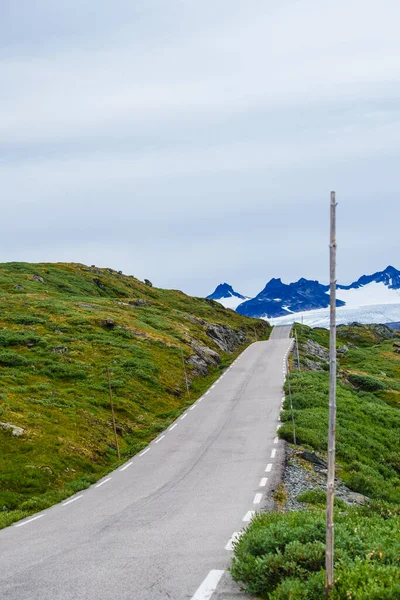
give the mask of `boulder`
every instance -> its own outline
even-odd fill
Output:
[[[22,436],[25,432],[26,431],[22,428],[13,424],[5,422],[0,422],[0,429],[2,429],[6,431],[11,431],[12,435],[16,437],[18,437]]]

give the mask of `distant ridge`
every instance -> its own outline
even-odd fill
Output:
[[[220,302],[225,306],[231,302],[230,308],[235,308],[239,314],[257,318],[275,318],[286,317],[293,321],[296,314],[309,312],[327,308],[329,304],[329,286],[314,280],[302,278],[295,282],[284,284],[280,278],[274,278],[269,281],[261,292],[253,298],[245,299],[240,302],[242,295],[235,292],[229,284],[221,284],[210,297]],[[396,321],[400,321],[400,271],[389,264],[383,271],[379,271],[371,275],[364,275],[349,285],[337,284],[337,307],[342,311],[346,308],[351,309],[352,318],[362,307],[379,305],[379,311],[372,311],[376,319],[381,318],[385,306],[391,305],[390,315],[396,317]],[[399,313],[397,318],[394,306],[399,304]]]

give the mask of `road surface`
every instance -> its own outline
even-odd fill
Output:
[[[229,567],[232,535],[243,528],[256,510],[262,508],[269,486],[276,484],[277,467],[281,450],[276,434],[284,377],[284,360],[289,348],[289,327],[274,328],[270,341],[252,344],[207,392],[144,451],[88,489],[53,507],[0,532],[0,597],[4,600],[208,600],[237,598],[224,571]]]

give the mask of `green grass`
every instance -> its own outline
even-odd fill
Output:
[[[338,346],[348,345],[348,349],[338,360],[336,456],[338,474],[349,488],[372,499],[371,505],[359,509],[348,509],[342,502],[336,503],[335,526],[335,588],[332,599],[375,600],[390,600],[400,598],[399,540],[400,512],[400,413],[399,409],[400,357],[394,350],[396,340],[388,329],[381,326],[348,326],[338,328]],[[324,597],[324,551],[325,529],[324,511],[320,507],[325,504],[325,491],[309,490],[297,498],[309,504],[310,510],[280,514],[262,514],[253,521],[235,549],[232,570],[234,578],[242,583],[246,591],[273,600],[290,598],[316,600]],[[326,457],[328,424],[329,372],[291,372],[291,388],[298,445],[311,449]],[[329,347],[329,331],[296,325],[300,345],[312,340],[325,347]],[[289,401],[287,397],[280,417],[284,424],[279,431],[280,437],[292,443],[292,428]]]
[[[24,436],[14,438],[9,431],[0,430],[0,527],[44,508],[91,484],[118,464],[111,420],[106,369],[110,368],[117,429],[122,460],[126,459],[142,449],[208,387],[247,344],[255,340],[254,326],[259,339],[267,339],[271,328],[262,322],[240,316],[214,302],[187,296],[181,292],[150,288],[135,278],[122,275],[114,271],[73,264],[42,264],[11,263],[0,265],[0,420],[26,429]],[[192,343],[207,346],[219,353],[221,361],[218,367],[210,368],[207,377],[196,376],[191,366],[187,365],[192,397],[187,397],[181,356],[187,359],[193,354]],[[207,333],[207,323],[226,326],[243,335],[243,341],[230,353],[221,351]],[[37,281],[36,274],[45,281]]]

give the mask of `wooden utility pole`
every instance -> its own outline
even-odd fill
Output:
[[[336,205],[335,192],[331,192],[330,203],[330,378],[329,401],[329,422],[328,445],[328,465],[327,488],[326,529],[326,571],[325,594],[326,599],[328,600],[334,584],[334,491],[335,469],[336,415],[336,299],[336,251],[337,247],[336,240]]]
[[[107,373],[108,383],[110,402],[111,409],[112,415],[113,427],[114,431],[115,441],[117,452],[118,460],[120,460],[120,453],[117,434],[113,404],[111,385],[110,372],[108,366],[107,368]]]
[[[294,413],[292,399],[291,387],[290,378],[290,374],[289,363],[287,359],[286,361],[286,365],[288,384],[289,397],[290,401],[291,414],[292,422],[293,438],[293,442],[296,446],[297,445],[296,438],[295,426]]]
[[[187,394],[190,401],[190,392],[187,374],[186,365],[184,359],[184,354],[183,349],[182,347],[181,351],[183,368],[184,372],[185,382],[186,384]]]
[[[300,365],[299,349],[298,342],[297,330],[295,329],[294,328],[295,333],[296,345],[297,357],[297,361],[298,371],[300,371],[301,370]]]

